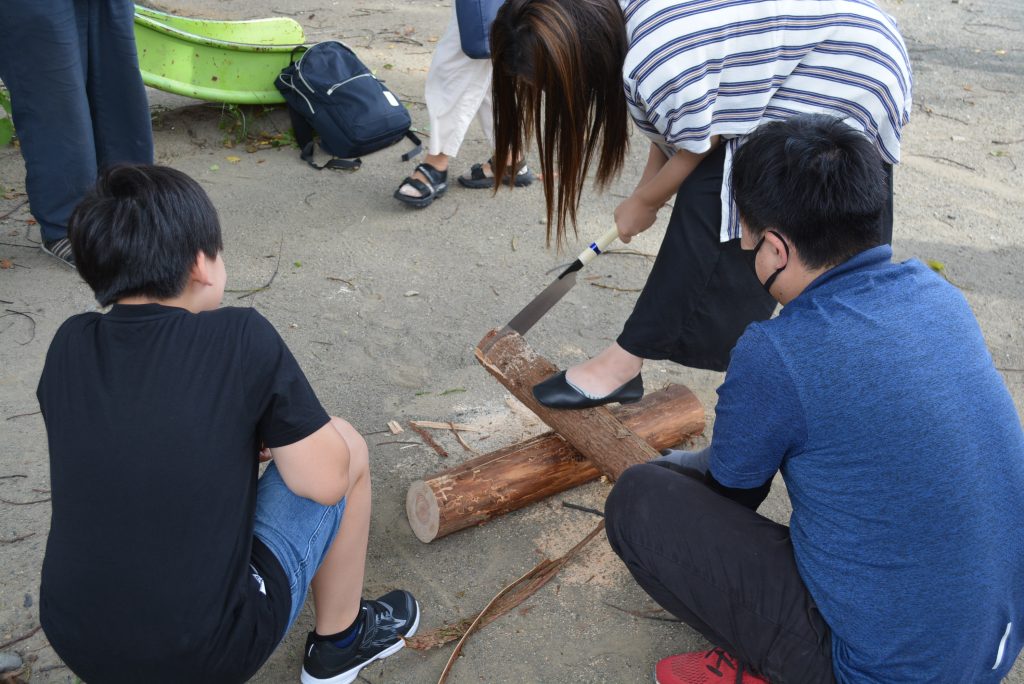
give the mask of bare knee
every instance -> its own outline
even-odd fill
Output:
[[[364,438],[352,425],[343,419],[332,416],[331,422],[347,444],[349,452],[349,475],[350,483],[369,477],[368,447]]]

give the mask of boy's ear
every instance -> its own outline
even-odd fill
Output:
[[[201,285],[211,285],[213,282],[210,271],[210,261],[203,251],[199,250],[190,270],[190,280],[198,283]]]
[[[768,252],[772,269],[783,268],[788,265],[791,256],[788,245],[783,242],[775,233],[767,229],[763,235],[764,239],[764,244],[762,250]]]

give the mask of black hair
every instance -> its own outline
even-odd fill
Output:
[[[93,189],[89,191],[71,215],[68,234],[79,273],[92,289],[99,304],[106,306],[128,296],[144,296],[162,300],[176,297],[184,291],[192,267],[200,251],[213,260],[224,246],[218,216],[208,196],[195,180],[173,168],[151,165],[117,165],[101,173]]]
[[[823,114],[801,114],[782,121],[771,122],[758,127],[738,149],[733,157],[732,180],[733,194],[746,230],[756,237],[771,228],[783,234],[798,250],[802,262],[811,269],[834,266],[867,249],[881,244],[880,218],[889,196],[883,162],[874,144],[867,136],[834,117]]]

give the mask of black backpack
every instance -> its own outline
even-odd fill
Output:
[[[416,146],[401,157],[406,162],[421,152],[422,142],[411,130],[411,118],[408,111],[389,89],[375,77],[350,48],[338,41],[327,41],[305,48],[300,58],[284,69],[274,83],[286,100],[301,158],[315,168],[358,169],[362,162],[359,157],[395,144],[403,138],[409,138]],[[318,133],[322,149],[340,159],[332,159],[320,167],[313,161],[314,137]]]

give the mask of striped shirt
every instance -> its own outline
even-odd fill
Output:
[[[625,17],[629,46],[623,70],[625,96],[634,123],[670,157],[678,148],[699,154],[709,150],[711,136],[719,136],[726,148],[722,202],[721,241],[740,237],[739,216],[731,197],[730,176],[732,155],[744,136],[765,121],[784,119],[797,113],[825,113],[837,116],[872,138],[886,163],[898,164],[901,130],[909,119],[911,103],[911,70],[906,48],[894,20],[870,0],[619,0]]]

